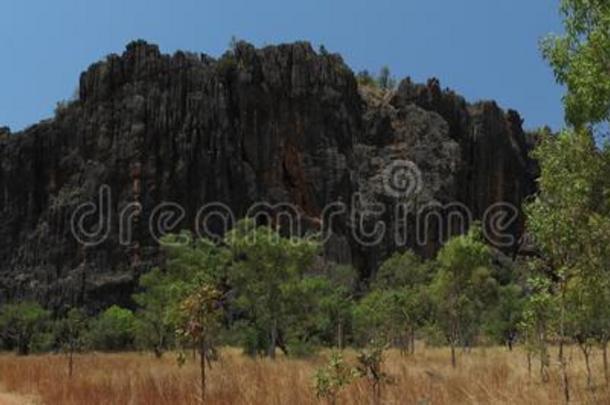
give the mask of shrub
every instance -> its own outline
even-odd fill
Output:
[[[32,302],[20,302],[22,303],[4,305],[0,310],[0,336],[5,348],[10,349],[16,349],[18,354],[23,355],[28,355],[35,345],[37,349],[43,346],[42,341],[47,340],[40,335],[45,334],[49,318],[49,312],[43,308],[38,303]]]
[[[323,367],[316,370],[314,377],[314,387],[317,397],[326,399],[329,404],[333,405],[337,403],[337,398],[340,391],[351,383],[357,375],[357,371],[345,363],[343,356],[340,352],[333,352],[329,360],[328,364]]]
[[[114,305],[106,310],[93,321],[88,336],[88,342],[94,349],[113,351],[129,349],[133,347],[134,339],[135,317],[132,311]]]

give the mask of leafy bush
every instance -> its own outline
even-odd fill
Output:
[[[33,302],[23,302],[15,304],[4,304],[0,310],[0,335],[4,348],[9,349],[16,349],[18,354],[23,355],[29,354],[33,347],[39,349],[46,346],[43,342],[48,339],[40,335],[47,333],[49,317],[49,312],[43,308],[37,303]]]
[[[99,315],[92,323],[88,336],[88,342],[94,349],[112,351],[129,349],[133,347],[134,341],[135,317],[132,311],[119,307],[115,305],[109,308]]]
[[[314,378],[314,387],[317,397],[326,399],[332,405],[336,404],[339,392],[353,381],[357,375],[357,370],[349,366],[344,359],[342,353],[338,352],[332,352],[328,364],[321,368],[317,369]]]

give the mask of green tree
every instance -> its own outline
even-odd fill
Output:
[[[326,399],[330,405],[336,405],[340,391],[351,383],[356,376],[356,370],[350,367],[345,361],[341,352],[332,352],[328,364],[323,367],[316,370],[314,377],[314,387],[317,397]]]
[[[491,300],[497,289],[497,284],[490,271],[490,254],[488,246],[483,242],[480,230],[477,226],[473,226],[467,235],[458,236],[450,240],[438,253],[437,261],[439,268],[430,288],[431,294],[435,302],[437,322],[443,331],[451,348],[451,365],[456,368],[456,357],[455,348],[461,342],[465,345],[470,345],[470,340],[476,333],[478,322],[486,308],[486,304]]]
[[[346,339],[346,332],[352,321],[352,311],[354,304],[354,292],[356,287],[358,276],[356,271],[353,267],[344,265],[335,265],[330,267],[324,277],[329,280],[326,284],[327,288],[320,297],[320,310],[324,315],[323,319],[328,323],[323,329],[327,331],[334,331],[328,334],[333,335],[335,339],[329,339],[328,343],[333,340],[336,347],[340,350],[344,348]]]
[[[610,54],[610,4],[602,0],[561,0],[561,10],[564,22],[564,34],[547,37],[542,43],[543,54],[553,68],[558,82],[566,86],[567,91],[564,98],[565,116],[573,131],[565,131],[556,138],[544,137],[535,154],[541,167],[540,192],[534,201],[526,205],[528,227],[547,262],[546,268],[552,273],[550,288],[557,301],[558,311],[559,358],[565,401],[571,400],[564,345],[566,337],[570,336],[576,340],[583,350],[586,362],[591,345],[591,336],[596,335],[604,348],[605,375],[607,379],[607,328],[597,321],[607,315],[594,312],[593,300],[602,299],[608,295],[600,280],[607,280],[608,256],[609,181],[607,175],[610,162],[608,148],[601,152],[596,148],[591,132],[597,124],[608,124],[610,116],[610,72],[607,67]],[[597,291],[596,298],[590,295],[590,291]],[[601,306],[608,306],[606,301]]]
[[[410,350],[414,354],[415,346],[415,334],[417,330],[425,325],[429,320],[432,308],[428,287],[434,276],[434,268],[431,262],[425,262],[411,251],[396,253],[384,262],[373,278],[371,285],[373,291],[378,290],[382,291],[380,300],[384,302],[385,309],[380,312],[388,318],[389,326],[385,327],[389,331],[393,331],[393,340],[400,345],[402,351]],[[365,299],[364,304],[368,304]]]
[[[360,351],[357,357],[358,365],[356,368],[356,374],[361,377],[365,378],[371,387],[372,401],[370,402],[374,405],[381,405],[382,395],[382,390],[384,385],[393,384],[394,378],[383,370],[385,359],[384,353],[387,348],[387,344],[379,341],[373,341],[368,347]]]
[[[68,375],[72,378],[74,367],[74,355],[85,348],[86,342],[85,338],[88,325],[88,316],[82,309],[72,308],[68,312],[64,318],[59,319],[56,323],[56,338],[61,350],[65,353],[68,360]]]
[[[168,346],[172,342],[175,330],[175,320],[173,316],[173,306],[176,298],[174,292],[176,292],[170,278],[160,268],[155,268],[150,272],[140,277],[139,284],[143,290],[133,296],[134,301],[138,304],[139,307],[136,313],[135,334],[137,345],[142,348],[151,349],[157,358],[161,357]]]
[[[407,287],[412,288],[428,284],[432,279],[434,275],[434,268],[430,264],[425,262],[411,251],[407,251],[402,253],[395,253],[381,265],[374,278],[371,284],[371,289],[380,289],[387,290],[399,287]]]
[[[360,346],[365,346],[371,341],[395,342],[403,334],[404,328],[401,316],[401,297],[397,292],[393,291],[373,290],[361,299],[354,307],[353,314],[354,324],[355,342]]]
[[[531,361],[533,355],[539,358],[539,373],[542,382],[547,382],[549,377],[548,372],[549,362],[548,343],[550,335],[555,327],[554,323],[557,317],[557,301],[552,289],[552,281],[547,277],[540,275],[531,277],[528,282],[530,293],[524,305],[524,310],[520,326],[520,330],[524,337],[525,347],[527,352],[528,366],[528,371],[531,376]]]
[[[352,303],[347,291],[335,286],[325,275],[305,275],[299,280],[284,284],[282,288],[282,294],[285,298],[285,315],[282,322],[282,326],[286,346],[290,355],[307,355],[319,345],[324,344],[329,346],[335,344],[340,347],[343,345],[343,329],[350,319],[350,311]]]
[[[559,343],[559,361],[561,368],[564,396],[567,402],[570,398],[570,390],[567,370],[568,366],[564,348],[568,336],[567,325],[569,314],[567,295],[569,285],[573,290],[577,285],[583,288],[591,288],[585,283],[572,284],[572,279],[595,280],[591,276],[604,269],[602,263],[607,263],[607,247],[608,237],[603,236],[607,230],[604,219],[608,217],[608,196],[610,191],[607,181],[605,154],[597,148],[590,132],[586,130],[565,131],[557,137],[543,136],[534,154],[539,162],[541,175],[538,181],[539,193],[534,200],[525,205],[528,229],[546,261],[544,268],[553,275],[552,293],[557,296],[557,305],[559,310],[557,331]]]
[[[566,117],[569,123],[579,128],[589,124],[596,124],[602,122],[608,122],[610,117],[610,71],[607,64],[610,59],[610,4],[604,0],[562,0],[560,9],[563,16],[564,34],[547,36],[542,42],[542,50],[545,58],[553,68],[557,81],[566,86],[567,92],[564,98]]]
[[[596,343],[596,339],[599,335],[599,316],[605,315],[598,312],[599,306],[607,304],[602,301],[598,300],[600,291],[596,287],[579,276],[574,276],[567,285],[566,298],[567,314],[565,324],[566,334],[574,339],[581,351],[584,357],[587,375],[587,387],[593,388],[593,378],[590,360],[591,352]]]
[[[93,348],[100,350],[115,351],[128,349],[133,347],[134,339],[135,317],[132,311],[115,305],[107,309],[92,321],[88,334],[88,341]]]
[[[400,347],[403,354],[410,348],[413,353],[415,331],[420,325],[419,316],[426,307],[425,298],[418,294],[418,290],[403,288],[388,290],[373,290],[357,303],[354,310],[354,325],[357,344],[364,345],[373,340],[383,341]]]
[[[35,302],[22,302],[20,303],[3,305],[0,309],[0,333],[5,346],[16,349],[19,355],[28,355],[31,350],[33,340],[44,331],[49,321],[50,313]]]
[[[510,283],[499,287],[497,303],[490,308],[485,324],[486,333],[497,342],[505,344],[511,352],[518,335],[524,309],[526,298],[524,291],[518,284]]]
[[[310,268],[319,249],[319,243],[306,239],[282,237],[277,230],[264,226],[257,226],[250,220],[243,220],[224,238],[231,250],[235,259],[230,269],[229,280],[236,293],[235,306],[247,318],[246,328],[249,338],[244,341],[246,350],[250,353],[261,352],[266,345],[266,354],[274,359],[278,345],[287,351],[284,339],[289,335],[290,317],[289,308],[299,297],[294,295],[295,285],[301,283],[306,271]]]
[[[180,314],[180,303],[202,284],[221,285],[226,275],[226,268],[231,255],[227,250],[205,239],[194,239],[188,231],[177,235],[169,235],[163,238],[161,245],[166,256],[165,264],[140,277],[139,284],[141,290],[132,297],[139,307],[136,313],[136,339],[139,346],[152,349],[156,356],[160,357],[173,341],[174,334]]]
[[[586,251],[579,270],[569,281],[566,287],[566,334],[572,338],[579,346],[584,357],[587,373],[587,384],[589,388],[593,388],[593,378],[590,357],[593,347],[598,343],[603,349],[604,373],[606,381],[608,383],[608,370],[607,347],[610,330],[610,283],[608,271],[608,254],[610,239],[610,218],[606,218],[594,213],[589,222],[589,229],[593,232],[585,246]]]
[[[608,359],[608,343],[610,339],[610,278],[608,272],[610,268],[610,216],[607,211],[604,215],[593,214],[589,220],[589,243],[586,244],[587,252],[585,256],[588,270],[584,275],[583,286],[588,303],[587,307],[591,310],[589,317],[595,324],[594,330],[596,342],[601,346],[605,381],[608,386],[610,382]],[[604,172],[609,173],[610,162],[608,148],[604,152]],[[606,190],[610,190],[609,185],[602,185]],[[607,196],[608,191],[604,192]]]
[[[212,286],[206,284],[202,284],[197,288],[184,300],[180,303],[180,309],[177,333],[179,339],[183,340],[195,347],[199,353],[201,402],[205,404],[206,388],[206,362],[211,362],[211,359],[215,358],[215,339],[218,334],[222,317],[221,304],[222,306],[222,294]]]

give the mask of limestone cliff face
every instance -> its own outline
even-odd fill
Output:
[[[401,159],[414,162],[423,176],[416,204],[463,202],[477,219],[495,202],[504,201],[517,205],[534,190],[527,147],[517,112],[503,112],[494,102],[470,105],[454,93],[441,90],[436,80],[420,86],[404,80],[396,91],[383,93],[373,88],[359,88],[352,72],[337,55],[315,53],[307,42],[256,49],[244,42],[218,60],[192,53],[161,54],[156,46],[140,41],[129,44],[123,55],[112,55],[81,74],[79,99],[59,111],[56,117],[16,134],[0,129],[0,301],[31,295],[55,308],[68,304],[85,304],[92,308],[128,301],[139,274],[158,261],[158,247],[149,230],[149,220],[161,202],[174,202],[184,207],[184,217],[176,228],[193,229],[198,210],[208,202],[223,202],[240,218],[254,202],[289,202],[297,205],[307,227],[316,227],[327,204],[340,201],[349,204],[357,192],[361,203],[379,203],[388,209],[365,219],[372,223],[383,221],[391,232],[400,228],[394,209],[401,200],[380,188],[387,166]],[[325,246],[328,259],[354,263],[365,276],[373,272],[381,259],[400,247],[389,231],[379,242],[365,248],[352,231],[362,211],[357,204],[333,223],[334,234]],[[95,246],[84,246],[73,237],[70,224],[74,210],[85,202],[97,202],[101,185],[110,187],[110,226],[107,239]],[[441,243],[433,225],[422,244],[409,237],[405,245],[430,257]],[[119,231],[122,211],[131,207],[132,235],[125,244]],[[406,235],[415,233],[414,225],[405,225]],[[519,223],[510,230],[518,237]]]

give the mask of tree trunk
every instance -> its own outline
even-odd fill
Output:
[[[548,372],[547,374],[546,367],[547,354],[545,350],[544,352],[541,352],[540,357],[540,369],[539,369],[541,381],[543,383],[547,383],[549,379]]]
[[[273,319],[271,326],[270,335],[270,340],[268,352],[268,356],[272,359],[275,359],[276,350],[278,333],[277,328],[277,320]]]
[[[565,402],[566,404],[570,402],[570,394],[569,381],[567,371],[567,364],[564,352],[564,345],[565,329],[564,325],[565,319],[565,286],[562,290],[560,318],[560,332],[559,355],[559,361],[561,370],[562,378],[562,382]]]
[[[343,338],[344,340],[343,334],[344,336],[343,327],[343,322],[340,320],[339,319],[337,326],[337,346],[339,350],[343,350]]]
[[[456,368],[457,365],[456,360],[455,343],[452,339],[451,344],[451,363],[453,368]]]
[[[452,322],[451,327],[450,341],[451,349],[451,359],[452,367],[455,368],[457,367],[456,354],[456,344],[457,344],[459,340],[458,339],[460,335],[458,331],[460,330],[459,326],[458,325],[458,321],[454,319]]]
[[[532,362],[531,359],[531,353],[528,349],[527,356],[527,360],[528,376],[531,381]]]
[[[29,344],[23,341],[19,341],[17,350],[19,356],[25,356],[29,355]]]
[[[604,378],[606,381],[606,386],[608,386],[609,377],[608,374],[608,341],[606,340],[603,344],[603,348],[604,368]]]
[[[159,332],[160,336],[158,341],[154,348],[154,353],[156,358],[158,359],[162,358],[163,354],[163,349],[165,345],[164,340],[165,342],[164,336],[163,338],[162,332]]]
[[[73,359],[74,349],[72,348],[70,348],[69,353],[68,366],[69,364],[69,377],[71,378],[73,375]]]
[[[376,383],[373,387],[373,404],[376,405],[380,405],[381,403],[381,385],[380,383]]]
[[[410,345],[410,340],[409,329],[405,328],[404,332],[400,337],[399,335],[398,341],[400,348],[400,352],[401,356],[403,356],[409,352],[410,352],[409,343]]]
[[[410,350],[412,355],[415,354],[415,328],[413,327],[411,327],[410,342]]]
[[[583,345],[581,345],[581,347],[585,360],[586,369],[587,373],[587,387],[592,390],[593,386],[592,377],[592,373],[590,365],[590,348]]]
[[[570,402],[570,393],[569,380],[567,370],[567,364],[564,352],[564,347],[563,338],[562,336],[560,344],[560,365],[562,377],[562,383],[564,395],[565,402],[566,404]]]
[[[544,325],[538,324],[537,329],[537,335],[539,347],[540,369],[540,375],[542,383],[547,383],[549,379],[548,371],[547,373],[546,369],[548,365],[549,357],[548,350],[546,346],[546,333]]]
[[[201,343],[200,352],[199,354],[200,358],[200,378],[201,398],[201,403],[204,404],[206,396],[206,347],[205,343]]]

